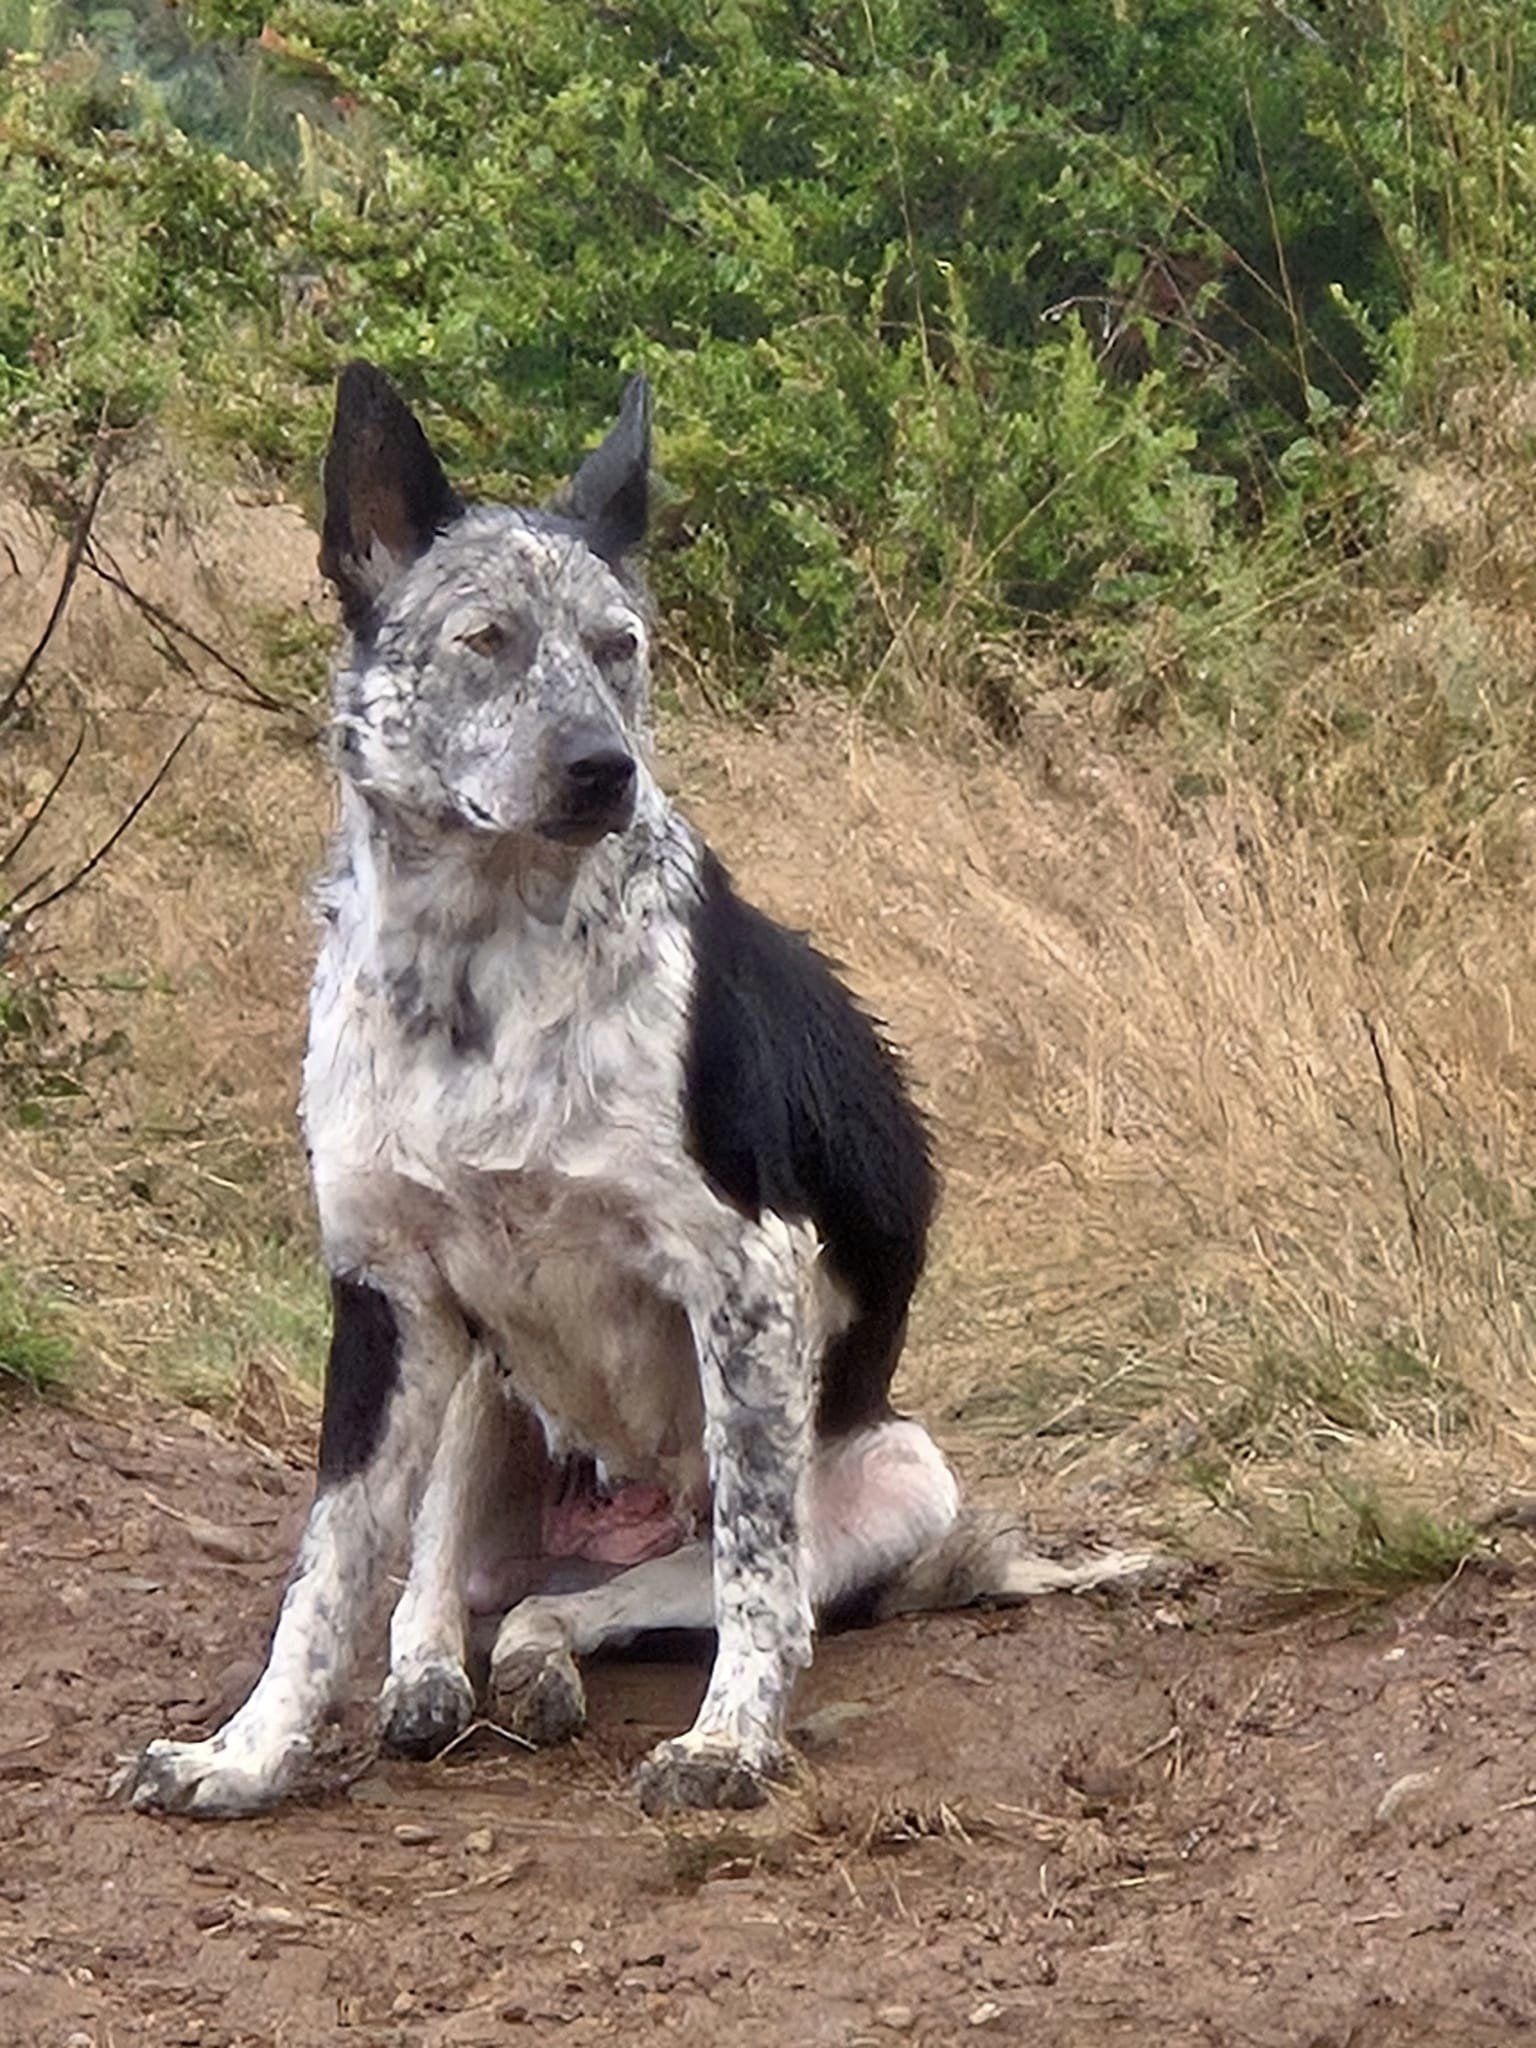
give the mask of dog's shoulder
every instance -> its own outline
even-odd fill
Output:
[[[908,1093],[899,1062],[876,1023],[859,1007],[830,964],[805,938],[782,927],[739,896],[721,862],[706,849],[701,856],[692,931],[694,987],[685,1064],[685,1125],[693,1157],[717,1189],[743,1212],[812,1220],[823,1239],[833,1274],[852,1296],[856,1319],[827,1361],[822,1407],[823,1428],[849,1425],[881,1407],[903,1330],[907,1303],[921,1270],[937,1187],[925,1127]]]

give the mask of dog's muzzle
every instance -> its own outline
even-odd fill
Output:
[[[605,733],[583,729],[568,735],[561,746],[556,764],[557,805],[539,828],[544,837],[569,844],[590,845],[607,835],[625,830],[634,816],[637,770],[634,757]]]

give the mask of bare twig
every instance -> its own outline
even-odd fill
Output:
[[[1427,1259],[1418,1206],[1412,1183],[1398,1104],[1378,1026],[1369,1012],[1362,1008],[1358,1013],[1367,1037],[1386,1106],[1390,1136],[1409,1232],[1422,1288],[1427,1274]]]
[[[240,664],[204,636],[131,585],[109,553],[88,544],[85,553],[85,564],[97,577],[124,596],[144,618],[164,632],[175,635],[201,652],[239,685],[245,700],[257,707],[279,714],[303,716],[302,708],[266,692]]]
[[[97,434],[91,487],[72,532],[59,588],[41,633],[0,704],[0,727],[4,727],[29,689],[33,677],[64,614],[89,541],[90,533],[111,468],[111,440],[104,428]]]
[[[111,833],[69,878],[47,894],[22,907],[22,900],[37,884],[40,877],[25,885],[0,909],[0,925],[15,915],[24,920],[32,919],[79,886],[97,869],[123,837],[155,794],[181,752],[202,722],[200,717],[186,727],[169,751],[147,784]]]
[[[24,824],[16,837],[0,856],[0,870],[4,869],[14,861],[42,821],[53,801],[74,767],[82,750],[86,733],[86,724],[82,721],[73,746],[39,804]]]
[[[531,1751],[537,1746],[527,1738],[489,1719],[476,1718],[436,1754],[432,1761],[439,1764],[479,1732],[488,1732],[513,1745]]]

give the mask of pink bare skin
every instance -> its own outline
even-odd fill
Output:
[[[517,1549],[488,1545],[472,1565],[467,1590],[470,1609],[477,1614],[501,1613],[532,1592],[561,1590],[601,1582],[619,1570],[669,1554],[697,1533],[701,1511],[690,1511],[661,1488],[624,1480],[605,1486],[588,1460],[577,1460],[553,1474],[539,1515],[539,1555],[531,1558]]]

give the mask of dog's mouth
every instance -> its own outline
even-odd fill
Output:
[[[541,822],[537,829],[540,837],[558,844],[579,847],[591,847],[606,837],[625,829],[629,819],[558,818]]]
[[[586,847],[594,845],[605,837],[625,831],[635,815],[635,803],[632,788],[615,797],[596,797],[588,801],[578,800],[561,812],[540,821],[537,829],[541,837],[559,844]]]
[[[536,837],[552,843],[577,848],[590,848],[606,837],[626,829],[633,816],[633,805],[628,805],[621,816],[616,810],[600,814],[570,813],[540,820],[532,828]],[[452,822],[477,835],[507,838],[529,830],[528,826],[512,827],[470,796],[458,795],[450,815]]]

